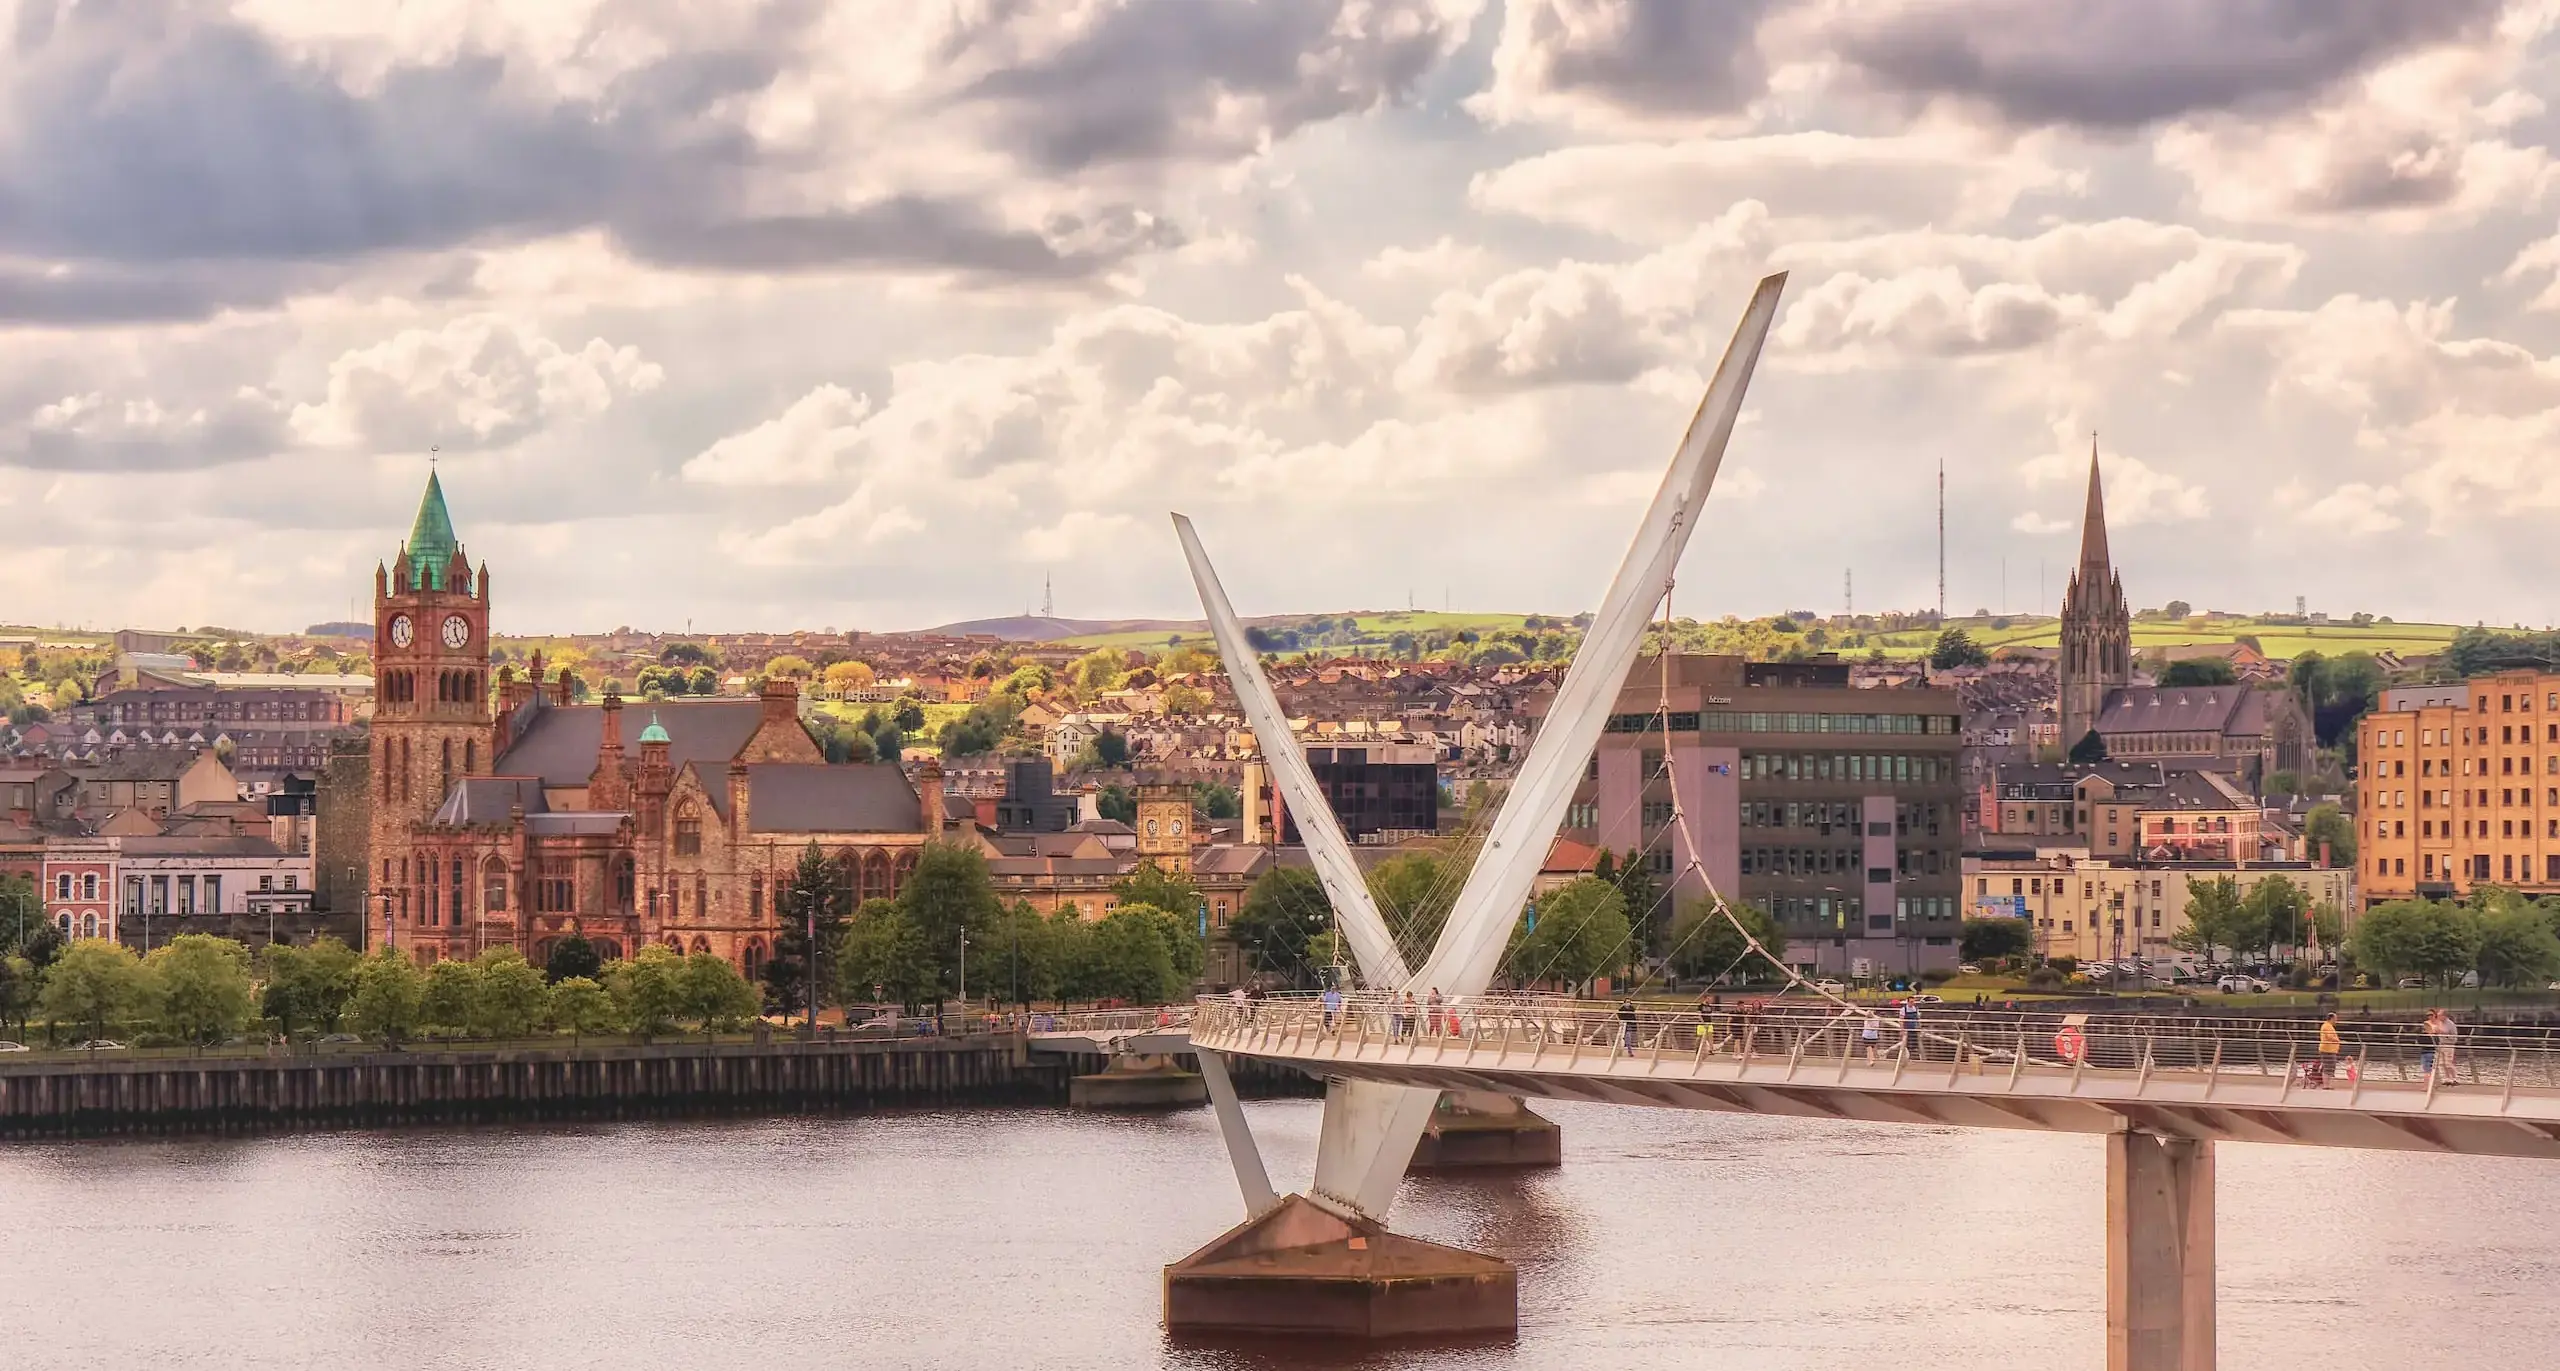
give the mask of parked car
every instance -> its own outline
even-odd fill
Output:
[[[2215,986],[2219,992],[2227,994],[2268,993],[2272,987],[2268,981],[2251,975],[2227,975],[2218,979]]]
[[[1972,976],[1982,974],[1981,969],[1977,964],[1969,963],[1963,963],[1958,966],[1957,970],[1960,975]]]
[[[1910,1003],[1921,1005],[1941,1005],[1945,1003],[1944,997],[1934,993],[1918,993],[1908,997]]]
[[[117,1041],[102,1039],[84,1040],[74,1045],[75,1049],[92,1051],[105,1050],[123,1050],[125,1045]]]
[[[344,1045],[360,1043],[364,1040],[357,1034],[340,1032],[319,1036],[310,1041],[316,1045]]]
[[[1820,993],[1837,996],[1846,994],[1848,987],[1837,979],[1823,979],[1811,982],[1811,988]]]
[[[899,1026],[900,1016],[894,1013],[885,1013],[848,1026],[853,1032],[884,1032],[894,1035]]]
[[[26,1052],[30,1050],[26,1045],[10,1041],[0,1041],[0,1053],[17,1053]]]
[[[2400,978],[2396,983],[2396,988],[2402,990],[2422,990],[2428,988],[2429,982],[2423,977],[2410,976]]]

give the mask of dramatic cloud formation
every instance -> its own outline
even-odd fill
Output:
[[[1950,595],[1964,606],[2036,607],[2033,577],[2073,548],[2093,430],[2134,598],[2500,620],[2549,614],[2531,581],[2560,575],[2560,170],[2551,158],[2560,6],[2541,0],[1231,0],[751,0],[702,7],[643,0],[0,0],[0,500],[18,531],[0,566],[47,591],[27,612],[75,621],[299,623],[343,616],[404,530],[432,447],[469,546],[503,573],[502,628],[908,626],[1020,610],[1049,578],[1064,613],[1190,613],[1164,514],[1193,513],[1249,612],[1434,602],[1570,612],[1588,606],[1757,276],[1790,273],[1780,319],[1681,596],[1690,613],[1831,605],[1849,569],[1864,607],[1934,599],[1936,470],[1947,471]],[[2493,538],[2515,581],[2393,574]]]

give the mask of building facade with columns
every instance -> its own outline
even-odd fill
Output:
[[[524,678],[490,671],[490,575],[471,566],[454,534],[438,479],[432,475],[407,544],[376,576],[377,702],[371,741],[370,911],[375,929],[422,964],[512,946],[538,965],[568,933],[584,935],[609,959],[651,943],[728,958],[750,977],[761,974],[782,924],[781,893],[813,843],[855,900],[896,895],[926,843],[943,835],[939,769],[929,760],[911,778],[895,764],[830,765],[799,718],[796,686],[770,680],[759,697],[579,704],[572,681],[553,679],[536,653]]]

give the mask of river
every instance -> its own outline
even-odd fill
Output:
[[[200,1139],[0,1144],[0,1277],[9,1289],[0,1363],[11,1371],[132,1371],[136,1368],[800,1371],[804,1368],[1524,1368],[2025,1368],[2094,1371],[2103,1366],[2102,1143],[2093,1138],[1826,1123],[1558,1104],[1540,1106],[1565,1127],[1566,1165],[1525,1177],[1410,1182],[1396,1214],[1399,1229],[1513,1259],[1520,1267],[1521,1333],[1501,1346],[1323,1351],[1170,1345],[1159,1328],[1159,1269],[1242,1217],[1208,1111],[1149,1118],[1001,1111]],[[2546,1163],[2226,1145],[2220,1152],[2221,1365],[2253,1371],[2543,1371],[2560,1342],[2560,1171]],[[1318,1104],[1277,1100],[1248,1106],[1279,1184],[1302,1184],[1312,1164]]]

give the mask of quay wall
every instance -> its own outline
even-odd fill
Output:
[[[0,1139],[144,1133],[243,1132],[452,1122],[693,1116],[960,1106],[1063,1107],[1072,1077],[1102,1070],[1104,1057],[1037,1051],[1019,1034],[870,1040],[551,1045],[252,1056],[0,1056]],[[1321,1084],[1282,1064],[1238,1062],[1239,1092],[1260,1095],[1321,1093]]]

